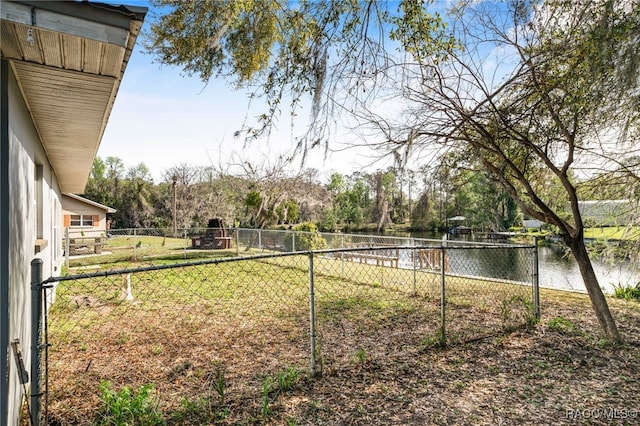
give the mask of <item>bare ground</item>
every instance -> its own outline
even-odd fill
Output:
[[[533,328],[499,332],[471,342],[454,341],[446,348],[438,347],[436,339],[428,339],[424,319],[408,311],[406,315],[372,325],[363,317],[325,319],[319,332],[318,376],[311,377],[304,321],[299,328],[284,317],[259,326],[244,319],[238,323],[231,317],[202,325],[184,324],[184,315],[175,315],[174,323],[193,328],[188,336],[171,328],[157,330],[148,316],[137,323],[93,335],[95,341],[83,341],[80,347],[71,335],[69,345],[77,345],[78,351],[66,353],[50,371],[50,404],[47,411],[50,425],[91,424],[101,413],[98,381],[109,380],[115,390],[124,386],[136,387],[152,382],[167,424],[179,424],[418,425],[483,424],[492,425],[547,424],[640,424],[640,304],[610,299],[611,306],[626,343],[615,347],[603,340],[586,295],[542,291],[542,320]],[[296,373],[291,387],[283,388],[277,383],[285,366]],[[472,327],[483,321],[482,311],[462,318]],[[224,377],[224,400],[213,387],[220,371]],[[108,306],[99,310],[100,315],[108,315]],[[268,379],[271,387],[263,387]]]

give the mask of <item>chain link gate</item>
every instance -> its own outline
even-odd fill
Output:
[[[525,326],[538,316],[536,246],[453,246],[433,243],[419,246],[379,246],[360,244],[356,247],[292,253],[272,253],[241,258],[227,258],[140,267],[50,278],[36,286],[43,305],[43,334],[38,346],[42,351],[43,384],[32,391],[32,398],[43,395],[41,414],[37,410],[39,398],[32,399],[32,419],[43,419],[44,424],[91,424],[100,414],[102,387],[139,389],[151,383],[168,424],[196,424],[219,421],[250,422],[264,415],[264,403],[277,406],[278,380],[288,373],[303,378],[338,371],[358,357],[385,359],[418,348],[468,341]],[[482,270],[477,256],[487,256],[496,260],[496,268]]]

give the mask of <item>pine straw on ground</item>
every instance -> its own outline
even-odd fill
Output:
[[[131,330],[108,331],[111,341],[84,342],[82,351],[96,353],[70,356],[51,369],[51,404],[48,408],[49,424],[92,424],[101,411],[98,381],[108,379],[114,389],[153,383],[167,424],[371,425],[478,424],[640,424],[640,304],[610,299],[611,306],[625,340],[624,345],[610,346],[601,336],[587,296],[562,292],[542,291],[542,319],[534,328],[504,332],[470,342],[457,342],[446,348],[437,347],[437,341],[422,338],[426,333],[420,319],[411,312],[376,329],[360,330],[358,343],[351,342],[349,327],[356,328],[365,318],[325,320],[318,340],[334,342],[330,350],[324,346],[318,359],[321,375],[310,377],[306,325],[294,326],[284,317],[272,319],[266,330],[244,320],[207,323],[206,335],[194,326],[192,335],[177,334],[171,329],[150,332],[150,324],[133,324]],[[278,381],[284,366],[296,373],[292,387],[280,388]],[[215,381],[221,372],[224,376],[224,401],[215,390]],[[467,316],[465,320],[478,323],[482,316]],[[264,392],[265,381],[270,379],[270,392]],[[139,336],[132,336],[134,325],[140,330]]]

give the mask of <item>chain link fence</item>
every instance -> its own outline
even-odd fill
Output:
[[[158,233],[114,233],[108,238],[110,247],[126,247],[124,269],[112,262],[102,270],[85,269],[83,273],[44,280],[40,287],[46,300],[44,349],[45,385],[42,411],[45,424],[92,424],[101,420],[101,397],[105,389],[138,389],[152,383],[167,424],[249,424],[266,422],[273,411],[290,409],[278,404],[277,394],[285,391],[286,379],[309,380],[316,375],[334,375],[358,362],[374,363],[418,355],[425,350],[487,337],[532,324],[538,316],[536,245],[492,245],[339,234],[317,234],[241,229],[231,231],[232,247],[208,251],[209,258],[191,259],[188,254],[201,251],[184,246],[201,232],[185,233],[178,239]],[[131,256],[145,261],[130,268]],[[228,257],[211,258],[212,252]]]

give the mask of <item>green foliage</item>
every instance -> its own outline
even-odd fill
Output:
[[[548,325],[549,329],[553,330],[561,334],[571,334],[577,331],[577,326],[572,322],[562,317],[555,317],[549,321]]]
[[[264,420],[271,414],[271,410],[269,406],[270,400],[269,395],[272,390],[272,381],[271,377],[265,377],[262,383],[261,398],[261,414]]]
[[[422,341],[422,345],[424,349],[433,348],[446,348],[446,336],[442,328],[438,328],[434,335],[425,336]]]
[[[363,348],[359,347],[356,351],[353,356],[353,359],[356,364],[364,364],[367,358],[367,353]]]
[[[438,13],[428,14],[423,1],[412,0],[390,1],[368,0],[364,1],[338,0],[330,2],[304,0],[292,3],[273,2],[269,0],[194,2],[177,2],[173,0],[153,0],[154,7],[167,12],[151,25],[147,48],[162,63],[180,67],[189,75],[198,75],[204,82],[216,77],[224,77],[240,87],[254,87],[253,97],[265,97],[266,111],[260,115],[256,126],[242,129],[248,138],[256,138],[266,133],[282,110],[281,106],[285,98],[294,114],[306,96],[312,100],[312,117],[333,109],[325,105],[327,101],[340,103],[339,99],[355,99],[368,96],[364,82],[372,75],[387,72],[389,54],[384,47],[390,36],[413,55],[425,60],[429,57],[443,57],[456,45],[446,32],[444,21]],[[319,129],[327,126],[326,120],[311,120],[319,130],[307,133],[300,145],[321,143],[326,134]],[[349,86],[328,84],[336,75],[342,75]],[[360,83],[346,78],[353,73],[365,76]]]
[[[508,331],[523,324],[528,328],[532,328],[538,321],[535,315],[533,303],[527,298],[520,296],[514,296],[501,302],[500,307],[501,318],[503,322],[503,328]]]
[[[115,426],[138,425],[145,426],[164,425],[164,420],[157,401],[154,396],[154,386],[151,384],[141,386],[136,392],[128,387],[124,387],[118,391],[112,390],[109,382],[101,380],[100,385],[102,407],[98,416],[93,424]]]
[[[295,366],[289,366],[279,371],[274,376],[267,376],[263,379],[261,391],[261,414],[264,420],[272,413],[271,409],[269,405],[272,398],[276,398],[280,395],[293,389],[297,386],[300,376],[300,372]]]
[[[614,288],[614,296],[626,300],[640,302],[640,281],[634,286],[627,286],[619,285]]]
[[[278,384],[278,388],[279,392],[286,392],[293,389],[297,384],[299,379],[300,373],[298,369],[294,366],[290,366],[276,373],[276,383]]]
[[[220,407],[225,405],[225,392],[226,386],[225,371],[221,368],[217,368],[215,372],[215,376],[213,379],[212,386],[216,393],[218,394]]]
[[[293,228],[293,232],[287,234],[284,240],[285,248],[289,251],[296,250],[294,251],[313,250],[319,250],[327,248],[327,243],[320,233],[316,225],[310,221],[297,225]]]

